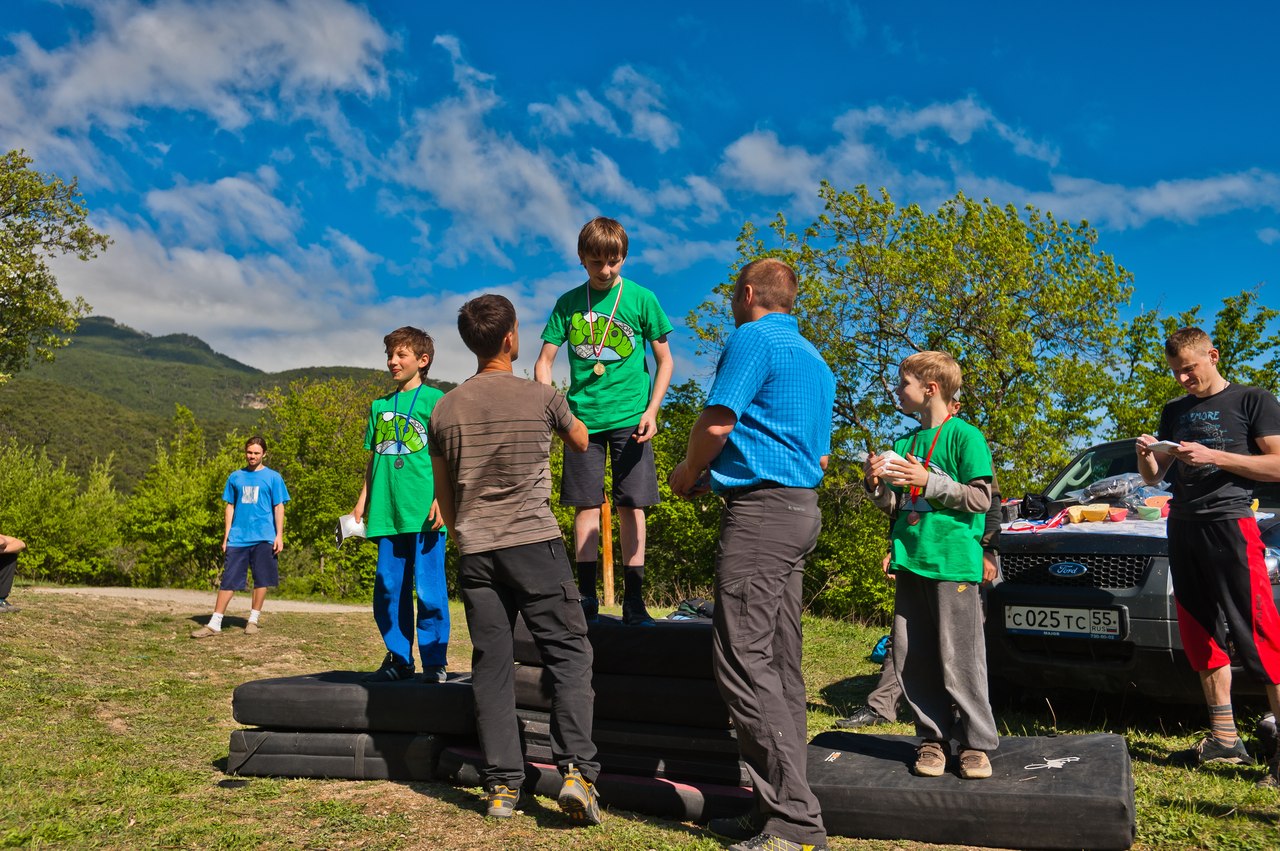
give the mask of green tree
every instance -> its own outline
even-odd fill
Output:
[[[60,292],[47,260],[52,256],[70,254],[87,261],[111,244],[108,237],[93,230],[87,223],[87,212],[74,179],[68,184],[55,175],[44,175],[29,168],[33,160],[19,151],[10,151],[0,158],[0,384],[28,364],[32,355],[50,360],[55,348],[65,345],[79,318],[88,313],[89,306],[81,298],[67,299]]]

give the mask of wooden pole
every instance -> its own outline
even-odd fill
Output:
[[[605,606],[611,607],[615,604],[614,583],[611,505],[607,496],[601,506],[600,531],[600,539],[602,551],[601,565],[602,569],[603,595],[603,602]]]

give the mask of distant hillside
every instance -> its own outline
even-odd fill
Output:
[[[53,363],[37,363],[0,387],[0,439],[15,437],[21,444],[45,447],[53,459],[66,459],[69,468],[83,474],[95,460],[114,453],[118,486],[128,490],[152,463],[156,440],[167,441],[176,404],[190,408],[207,434],[214,438],[234,429],[251,430],[260,420],[266,392],[302,380],[317,381],[335,378],[382,378],[392,387],[384,371],[349,367],[310,367],[269,374],[215,351],[201,339],[184,333],[154,337],[101,316],[83,319],[70,345],[58,351]],[[445,390],[456,386],[447,382],[428,382]]]

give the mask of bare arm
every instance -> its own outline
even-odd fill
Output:
[[[559,347],[544,341],[534,367],[534,376],[536,381],[549,386],[552,382],[552,367]]]
[[[1154,486],[1164,479],[1175,458],[1172,454],[1154,452],[1147,448],[1152,443],[1156,442],[1156,438],[1148,434],[1142,434],[1135,442],[1138,471],[1146,484]]]
[[[284,514],[284,503],[277,503],[273,508],[275,524],[276,534],[273,544],[273,552],[278,555],[282,551],[285,525]]]
[[[26,549],[25,542],[17,538],[0,534],[0,553],[17,553]]]
[[[371,451],[365,470],[361,489],[354,507],[353,506],[352,514],[357,522],[363,522],[367,511],[367,501],[373,461],[373,455]]]
[[[433,455],[432,460],[435,500],[434,505],[440,521],[451,530],[455,528],[456,508],[452,477],[445,458]]]
[[[673,372],[674,362],[666,334],[651,342],[653,350],[656,368],[650,400],[642,416],[635,435],[637,442],[649,441],[657,432],[657,416],[670,383]]]
[[[224,553],[226,552],[234,515],[234,503],[226,503],[224,515],[224,535],[221,544],[221,548]]]
[[[1199,443],[1183,440],[1181,448],[1170,454],[1179,460],[1192,465],[1213,464],[1225,472],[1259,482],[1280,482],[1280,434],[1256,438],[1261,454],[1255,455],[1238,454],[1209,448]]]
[[[710,486],[704,480],[710,464],[720,454],[737,422],[737,417],[732,410],[723,406],[715,405],[705,408],[691,429],[684,459],[677,464],[668,480],[673,493],[684,498],[690,498],[706,492]]]
[[[572,423],[568,429],[555,431],[569,449],[576,452],[585,452],[589,445],[589,433],[584,423],[574,416]]]

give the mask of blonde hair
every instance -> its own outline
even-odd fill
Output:
[[[613,219],[605,217],[597,217],[585,225],[580,232],[578,242],[578,252],[581,258],[594,257],[613,257],[626,258],[628,249],[628,237],[621,224]]]
[[[962,372],[959,364],[950,354],[938,351],[924,351],[912,354],[902,361],[899,371],[913,376],[923,383],[933,382],[937,384],[943,399],[949,403],[957,397],[962,385]]]
[[[1205,351],[1213,348],[1212,340],[1206,332],[1197,327],[1184,327],[1173,333],[1167,340],[1165,346],[1165,352],[1168,357],[1176,357],[1186,349],[1201,349]]]

